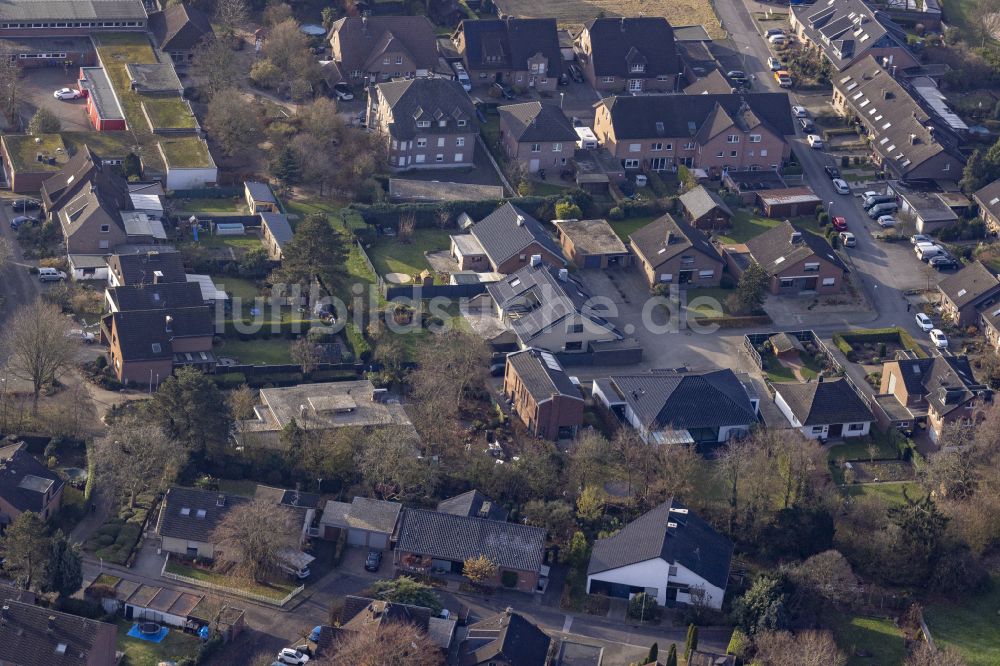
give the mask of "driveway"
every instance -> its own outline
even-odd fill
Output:
[[[27,267],[38,264],[24,259],[14,231],[10,227],[10,219],[14,214],[5,201],[0,207],[0,236],[7,240],[11,247],[12,255],[0,271],[0,294],[3,298],[0,308],[0,329],[2,329],[4,320],[12,312],[22,305],[33,302],[41,292],[41,285],[39,281],[28,273]]]
[[[20,84],[22,99],[21,114],[25,127],[39,108],[47,108],[60,119],[63,131],[84,132],[92,130],[85,111],[86,103],[84,99],[62,101],[53,98],[53,92],[64,87],[76,88],[78,69],[74,68],[50,67],[52,68],[26,69]]]

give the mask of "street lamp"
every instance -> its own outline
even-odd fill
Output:
[[[832,222],[832,209],[834,205],[834,201],[829,201],[828,204],[827,212],[830,217]]]

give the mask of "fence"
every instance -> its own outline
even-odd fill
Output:
[[[304,585],[298,586],[281,599],[277,599],[221,585],[166,571],[170,558],[170,553],[167,553],[161,572],[161,577],[198,587],[204,588],[223,593],[278,607],[282,607],[304,590]]]
[[[763,369],[763,360],[757,348],[765,343],[778,332],[768,332],[755,334],[745,334],[743,344],[743,350],[756,365],[757,369]],[[830,359],[831,363],[839,367],[841,366],[832,356],[826,346],[812,330],[804,330],[800,331],[787,331],[786,334],[796,338],[799,342],[815,344],[820,351]]]
[[[380,287],[385,299],[390,300],[402,297],[414,300],[428,299],[438,297],[461,298],[471,298],[486,292],[486,284],[482,283],[451,285],[399,285],[389,286],[380,279]]]
[[[203,188],[173,190],[173,197],[193,199],[205,198],[209,199],[216,198],[228,198],[243,195],[244,189],[242,186]]]

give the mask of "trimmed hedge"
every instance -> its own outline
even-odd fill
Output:
[[[520,197],[502,200],[468,201],[453,201],[426,203],[390,203],[366,204],[352,203],[349,208],[358,212],[367,224],[372,225],[396,227],[401,216],[413,214],[417,228],[435,227],[439,222],[438,216],[441,211],[447,211],[454,217],[464,212],[476,220],[486,217],[506,201],[524,210],[535,217],[548,217],[557,202],[567,195],[543,197],[534,196]],[[575,193],[569,193],[572,198]]]
[[[907,331],[896,327],[877,329],[867,329],[833,334],[832,339],[840,351],[846,355],[854,351],[852,343],[868,343],[895,342],[912,351],[922,358],[926,358],[926,354]]]
[[[344,331],[347,342],[351,349],[356,359],[366,362],[370,359],[372,352],[372,348],[357,325],[352,322],[350,322],[345,325]]]

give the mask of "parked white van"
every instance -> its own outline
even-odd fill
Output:
[[[48,267],[42,267],[38,269],[38,274],[39,280],[43,282],[52,281],[63,281],[67,279],[67,274],[54,268]]]
[[[938,245],[926,246],[920,245],[916,250],[918,258],[922,261],[929,261],[930,258],[945,254],[945,250]]]
[[[466,71],[461,63],[456,62],[451,65],[455,73],[456,78],[466,92],[470,92],[472,89],[471,80]]]

